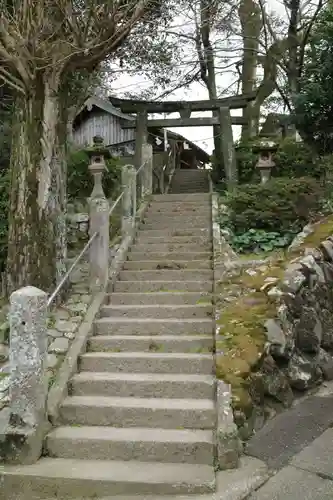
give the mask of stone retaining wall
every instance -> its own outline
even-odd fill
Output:
[[[220,235],[220,255],[216,275],[216,355],[217,377],[231,385],[233,415],[242,438],[246,439],[256,430],[264,425],[265,421],[292,404],[294,400],[309,390],[314,390],[325,380],[333,380],[333,235],[333,216],[317,224],[307,226],[295,240],[286,254],[262,260],[252,261],[241,259],[233,253],[225,239]]]

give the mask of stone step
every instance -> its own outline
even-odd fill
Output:
[[[176,291],[187,292],[196,292],[200,291],[205,292],[212,292],[213,288],[212,281],[209,280],[201,281],[196,280],[192,281],[175,281],[164,280],[146,281],[143,280],[139,281],[119,281],[115,283],[113,290],[110,284],[108,290],[112,291],[125,293],[126,292],[142,293],[149,292],[172,292]]]
[[[133,250],[128,253],[127,258],[130,261],[134,261],[138,260],[145,261],[148,259],[151,259],[155,261],[160,260],[169,260],[174,261],[181,260],[179,261],[200,260],[208,260],[212,261],[212,252],[198,252],[194,251],[190,252],[152,252],[146,251],[146,253],[138,252]]]
[[[164,202],[160,202],[158,203],[152,203],[148,208],[146,214],[148,216],[153,213],[159,214],[163,214],[167,213],[169,215],[177,213],[180,216],[191,215],[195,214],[198,215],[202,211],[202,215],[211,214],[212,211],[210,203],[184,202],[176,202],[172,203]]]
[[[89,339],[89,351],[96,352],[108,352],[112,351],[117,352],[131,351],[146,352],[162,352],[166,353],[177,352],[189,353],[212,352],[213,348],[213,336],[209,335],[201,336],[197,335],[191,336],[183,336],[167,335],[153,336],[145,335],[141,336],[135,335],[108,335],[104,336],[96,336]]]
[[[204,464],[213,465],[214,454],[213,433],[209,430],[197,430],[185,429],[181,430],[137,427],[127,428],[88,426],[77,427],[69,426],[63,426],[56,429],[47,436],[46,447],[49,456],[60,458],[88,460],[109,460],[170,463]]]
[[[157,223],[162,224],[169,225],[169,231],[171,232],[178,231],[172,226],[176,223],[185,227],[188,226],[188,230],[194,232],[194,231],[198,232],[201,228],[191,227],[194,220],[197,226],[200,224],[202,228],[211,227],[211,214],[207,212],[208,213],[203,215],[194,213],[187,215],[182,215],[173,213],[167,214],[155,214],[147,215],[144,220],[144,224],[152,224]]]
[[[124,397],[153,398],[166,398],[185,399],[189,398],[198,399],[213,399],[215,394],[215,380],[213,376],[207,375],[169,374],[139,373],[82,372],[74,375],[69,384],[69,391],[71,395],[98,395],[114,397],[120,394]]]
[[[5,496],[9,500],[22,497],[22,492],[25,491],[24,499],[46,498],[63,500],[68,499],[90,499],[112,495],[123,495],[125,499],[130,495],[165,495],[207,493],[215,490],[215,476],[213,467],[200,464],[173,464],[129,461],[120,461],[84,460],[53,458],[43,458],[35,464],[29,465],[7,467],[3,481],[5,493],[13,496]]]
[[[93,330],[96,335],[153,335],[157,337],[161,335],[200,335],[213,333],[213,323],[212,318],[202,319],[198,318],[182,319],[175,319],[127,318],[101,318],[95,320]]]
[[[211,208],[209,206],[201,208],[197,208],[194,206],[182,208],[173,207],[172,210],[170,204],[166,204],[168,205],[165,207],[152,208],[148,209],[145,215],[145,221],[150,222],[159,221],[174,222],[176,218],[177,220],[186,222],[195,218],[199,218],[206,222],[211,222],[212,212]]]
[[[185,193],[189,194],[198,193],[205,194],[209,192],[209,184],[208,179],[196,178],[197,179],[187,177],[183,176],[185,177],[174,179],[171,185],[169,192],[171,194],[176,194]]]
[[[142,230],[138,233],[137,240],[140,239],[140,240],[148,238],[160,238],[165,237],[163,238],[186,237],[192,237],[203,238],[201,237],[211,238],[211,229],[205,227],[205,223],[202,228],[191,228],[189,221],[188,228],[181,229],[181,231],[177,230],[172,227],[172,223],[170,224],[170,228],[163,230],[164,229],[148,230]],[[159,220],[155,222],[159,225]]]
[[[140,231],[136,240],[136,244],[162,244],[166,242],[173,243],[190,244],[194,245],[199,244],[206,244],[211,245],[212,241],[211,237],[207,234],[205,234],[205,229],[202,230],[202,235],[198,235],[192,236],[186,235],[170,236],[166,233],[162,236],[152,236],[146,235],[151,231],[144,231],[145,235],[142,235]],[[153,229],[152,232],[156,232]],[[178,232],[181,233],[182,231]]]
[[[123,268],[125,270],[151,270],[166,269],[170,270],[187,269],[212,269],[212,260],[188,260],[180,261],[164,260],[166,261],[160,260],[155,261],[151,259],[152,260],[138,261],[139,260],[131,261],[125,261]]]
[[[169,192],[171,194],[176,194],[185,193],[189,194],[198,193],[205,194],[209,192],[209,184],[208,179],[198,178],[192,178],[184,176],[184,177],[173,179],[173,182],[171,184],[171,188]]]
[[[199,304],[195,305],[146,305],[106,305],[101,307],[100,312],[100,317],[119,318],[123,317],[126,318],[148,318],[157,319],[168,318],[172,319],[195,318],[212,318],[213,312],[213,308],[212,304]]]
[[[147,252],[156,253],[181,252],[181,253],[192,252],[212,252],[212,242],[202,243],[178,243],[166,242],[164,243],[138,243],[134,244],[131,250],[136,252],[147,253]]]
[[[165,208],[161,209],[160,204],[156,207],[150,207],[145,214],[145,220],[161,220],[165,219],[170,221],[176,218],[180,221],[188,221],[194,218],[199,218],[205,221],[211,221],[212,211],[210,206],[196,208],[192,206],[187,208],[187,207],[182,211],[176,209],[172,209],[172,205],[168,204]]]
[[[143,373],[168,373],[191,374],[207,374],[211,375],[213,372],[213,356],[209,354],[182,353],[138,352],[90,352],[83,354],[80,358],[80,371]]]
[[[189,399],[135,398],[91,396],[73,396],[65,399],[60,408],[60,415],[63,422],[67,425],[89,425],[123,427],[146,427],[172,429],[214,429],[216,414],[213,400],[197,399]]]
[[[200,203],[198,202],[205,203],[210,203],[211,197],[210,193],[197,193],[193,194],[184,195],[172,194],[162,194],[153,196],[153,202],[172,202],[170,203],[179,202],[185,202]]]
[[[203,193],[201,194],[209,193],[209,186],[207,182],[206,186],[198,185],[192,184],[194,185],[184,187],[180,187],[174,186],[176,187],[171,187],[170,192],[170,194],[182,194],[182,193],[186,194]]]
[[[179,281],[186,280],[184,281],[201,280],[213,280],[213,270],[209,269],[193,269],[171,270],[165,270],[135,270],[127,271],[129,270],[124,270],[119,273],[119,279],[122,281],[157,281],[172,280]]]
[[[175,217],[175,219],[171,225],[169,221],[163,221],[145,222],[145,221],[140,224],[140,230],[160,230],[162,229],[167,230],[171,229],[180,233],[184,230],[188,230],[189,228],[200,229],[207,229],[212,227],[210,221],[203,221],[194,219],[190,222],[182,221],[178,221]]]
[[[188,304],[193,305],[206,303],[211,304],[213,296],[205,292],[167,292],[151,293],[110,293],[108,303],[116,305],[167,305],[172,304],[183,305]]]

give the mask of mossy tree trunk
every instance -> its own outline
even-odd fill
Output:
[[[59,90],[60,74],[53,71],[38,74],[30,84],[29,92],[23,97],[18,97],[16,101],[16,114],[12,140],[11,163],[11,190],[9,224],[7,273],[8,293],[20,287],[28,285],[36,286],[48,292],[52,291],[64,271],[66,254],[66,227],[64,217],[66,198],[66,183],[64,167],[64,137],[60,120],[60,107]]]
[[[243,44],[243,52],[241,77],[242,93],[251,93],[256,87],[257,66],[258,62],[259,42],[260,33],[262,28],[262,18],[260,6],[256,1],[250,0],[241,0],[238,10],[241,25]],[[243,117],[246,120],[246,124],[242,126],[241,139],[245,141],[258,134],[260,108],[254,106],[254,102],[250,102],[247,107],[242,110]]]

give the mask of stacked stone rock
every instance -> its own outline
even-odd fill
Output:
[[[277,306],[277,318],[266,321],[267,339],[269,344],[268,349],[269,354],[280,364],[281,360],[288,364],[282,369],[292,389],[303,391],[317,385],[324,379],[329,380],[333,378],[333,278],[333,237],[329,237],[316,249],[309,249],[304,256],[297,258],[289,264],[282,280],[267,287],[265,291],[270,298],[276,300]]]
[[[324,381],[333,380],[333,236],[329,236],[316,248],[304,248],[303,242],[317,227],[308,225],[296,238],[288,250],[290,254],[299,251],[302,255],[290,261],[282,278],[269,277],[269,263],[261,261],[253,262],[242,262],[238,260],[229,263],[229,270],[224,272],[230,276],[239,273],[245,265],[248,275],[266,275],[261,291],[266,294],[270,302],[276,303],[276,314],[266,320],[265,325],[267,341],[264,350],[259,359],[255,370],[249,377],[249,393],[255,408],[250,417],[238,410],[233,413],[242,437],[246,440],[254,430],[258,430],[264,424],[266,419],[272,417],[284,408],[291,406],[295,398],[318,386]],[[235,284],[231,291],[232,298],[226,296],[229,301],[236,300]]]

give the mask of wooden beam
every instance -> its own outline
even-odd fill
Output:
[[[110,95],[109,100],[115,107],[120,108],[123,113],[135,113],[144,110],[148,113],[168,113],[177,112],[182,110],[199,111],[208,111],[218,109],[221,107],[227,107],[230,109],[238,109],[245,108],[249,102],[253,101],[256,97],[256,92],[252,92],[253,93],[239,95],[216,100],[186,101],[150,101],[130,100],[122,99],[111,96]]]
[[[219,119],[216,117],[203,117],[201,118],[186,118],[164,119],[160,119],[148,120],[147,124],[148,128],[179,127],[187,127],[210,126],[219,124]],[[232,125],[242,125],[247,121],[242,117],[231,117],[231,121]],[[123,120],[122,123],[122,128],[127,129],[135,128],[136,127],[135,123]]]

